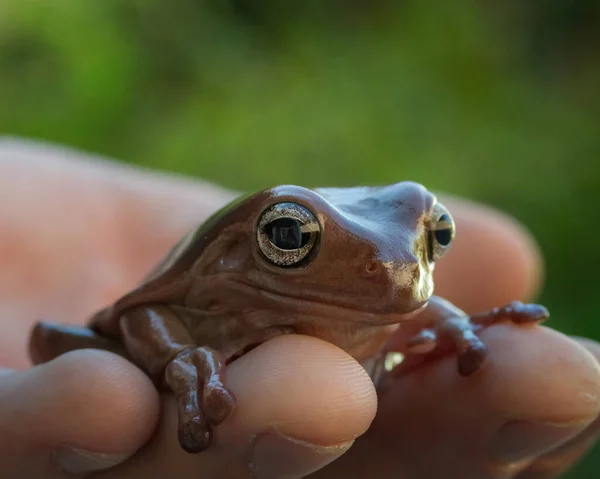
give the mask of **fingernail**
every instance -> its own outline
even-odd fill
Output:
[[[340,456],[351,447],[354,441],[332,446],[317,446],[282,435],[277,432],[269,432],[257,438],[252,451],[250,467],[256,479],[294,479],[301,478],[320,469]]]
[[[585,428],[586,424],[568,424],[564,425],[544,424],[525,421],[512,421],[503,426],[499,431],[497,436],[492,446],[491,453],[495,459],[505,461],[517,461],[537,456],[546,452],[558,446],[574,436]]]
[[[54,458],[56,462],[63,471],[70,474],[79,474],[107,469],[113,467],[127,459],[130,455],[109,454],[97,453],[70,447],[64,447],[54,452]]]

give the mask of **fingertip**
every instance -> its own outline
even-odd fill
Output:
[[[483,477],[501,474],[514,476],[537,456],[564,444],[591,424],[598,415],[600,403],[600,368],[597,361],[583,347],[564,335],[540,326],[528,327],[501,324],[490,327],[480,333],[489,353],[488,361],[482,369],[470,377],[460,377],[456,367],[456,354],[426,363],[404,374],[390,376],[389,384],[381,395],[378,416],[368,434],[369,441],[358,441],[359,452],[351,457],[345,456],[339,464],[347,470],[366,472],[357,457],[376,454],[394,457],[395,461],[383,461],[375,467],[376,475],[393,474],[404,471],[419,475],[444,476],[450,469],[454,478],[476,473]]]
[[[592,354],[579,343],[559,332],[545,327],[519,328],[509,325],[500,325],[489,328],[481,334],[490,351],[490,363],[484,388],[480,391],[486,395],[485,400],[500,412],[540,423],[556,425],[562,424],[569,425],[590,423],[600,414],[600,366]]]
[[[491,328],[483,334],[493,359],[488,378],[482,387],[488,387],[479,399],[489,405],[490,417],[496,417],[503,420],[504,424],[497,432],[490,449],[491,459],[490,466],[509,467],[517,461],[524,461],[522,469],[541,456],[545,456],[563,448],[569,449],[568,444],[586,443],[579,439],[597,420],[600,410],[600,367],[597,360],[582,344],[552,329],[539,327],[521,329],[507,324]]]
[[[230,372],[230,384],[238,400],[237,420],[239,428],[256,437],[250,449],[250,467],[257,478],[303,477],[327,465],[345,453],[357,438],[367,430],[375,417],[377,402],[374,386],[366,372],[354,359],[333,345],[311,337],[292,335],[277,338],[269,341],[232,365]]]
[[[238,401],[238,417],[244,428],[259,430],[269,424],[276,427],[281,434],[316,445],[327,446],[340,444],[354,439],[366,431],[374,418],[377,407],[377,399],[374,385],[363,367],[343,351],[329,343],[307,336],[291,335],[277,338],[267,342],[231,365],[229,373],[230,385]]]
[[[600,416],[579,433],[566,442],[537,458],[524,472],[519,475],[519,479],[546,479],[558,477],[570,469],[580,460],[597,444],[598,434],[600,430]],[[582,337],[573,337],[574,340],[588,351],[594,358],[596,362],[600,361],[600,343],[591,339]]]
[[[158,393],[148,377],[144,373],[122,357],[107,352],[95,350],[69,352],[49,364],[45,380],[57,388],[56,399],[63,399],[63,410],[69,413],[68,418],[63,418],[62,424],[65,428],[65,433],[70,430],[82,435],[76,445],[91,450],[113,453],[133,452],[148,440],[156,425],[159,408]],[[85,425],[78,422],[85,417]]]
[[[81,350],[65,354],[49,362],[20,373],[7,376],[0,391],[3,403],[0,419],[4,424],[9,423],[11,415],[18,414],[19,422],[11,427],[33,448],[51,450],[67,445],[73,448],[97,453],[124,456],[131,455],[148,440],[156,424],[159,406],[157,394],[152,384],[144,374],[124,359],[111,353],[95,350]]]
[[[443,199],[454,216],[457,226],[457,235],[453,245],[446,257],[442,258],[436,271],[436,287],[440,295],[451,301],[470,313],[484,310],[515,300],[528,301],[538,293],[542,283],[544,272],[543,259],[536,241],[528,230],[513,218],[493,208],[462,199],[451,197]]]

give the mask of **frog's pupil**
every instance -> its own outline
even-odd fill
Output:
[[[448,228],[447,229],[437,230],[435,232],[435,237],[437,242],[442,246],[446,246],[450,243],[452,234],[451,235],[451,230],[452,229]]]
[[[440,217],[438,221],[438,225],[443,227],[434,231],[435,238],[438,243],[442,246],[448,246],[452,239],[452,230],[450,218],[445,214]]]
[[[272,243],[280,249],[289,250],[299,249],[308,242],[310,235],[307,233],[301,233],[301,223],[297,220],[293,218],[280,218],[269,223],[266,227],[266,233]]]

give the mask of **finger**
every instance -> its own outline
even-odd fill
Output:
[[[118,477],[124,479],[151,477],[248,478],[251,468],[257,479],[276,478],[300,478],[322,467],[342,455],[369,426],[376,411],[376,395],[371,381],[361,366],[335,346],[313,338],[301,336],[284,336],[267,342],[231,364],[228,369],[227,382],[237,400],[237,406],[233,416],[215,429],[215,441],[210,449],[197,455],[191,455],[184,452],[177,441],[177,419],[174,402],[169,398],[164,401],[161,423],[154,440],[132,460],[115,469],[93,477],[100,478]]]
[[[600,417],[599,417],[575,437],[557,448],[541,456],[518,477],[520,479],[549,479],[561,477],[564,473],[575,465],[597,442],[598,436],[600,433]],[[578,342],[590,352],[595,357],[596,361],[600,362],[600,345],[598,342],[584,338],[575,338]]]
[[[530,233],[514,220],[494,209],[462,199],[453,198],[440,198],[450,210],[455,218],[457,235],[447,255],[440,260],[435,272],[436,293],[470,313],[482,311],[516,300],[530,300],[538,291],[542,278],[542,260],[537,246]]]
[[[381,394],[378,414],[370,430],[358,440],[351,451],[314,477],[371,477],[386,478],[407,477],[482,478],[512,477],[543,454],[575,437],[596,419],[600,405],[600,368],[592,355],[577,343],[564,335],[543,327],[523,329],[507,325],[496,325],[481,334],[490,350],[490,363],[484,370],[466,380],[458,376],[454,358],[447,358],[394,380],[390,388]]]
[[[150,381],[138,370],[123,359],[108,353],[88,350],[69,353],[48,363],[24,371],[0,375],[0,478],[55,478],[66,477],[67,473],[83,473],[113,466],[128,458],[148,440],[156,424],[158,412],[158,397]]]

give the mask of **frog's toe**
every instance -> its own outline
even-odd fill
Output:
[[[549,318],[549,312],[547,308],[539,304],[527,303],[523,303],[519,301],[514,301],[504,306],[495,308],[493,310],[471,316],[471,321],[474,325],[483,326],[488,326],[501,321],[509,321],[516,324],[533,324],[542,322]]]
[[[233,393],[220,384],[216,385],[212,385],[209,383],[205,388],[203,394],[203,411],[209,423],[215,425],[220,424],[231,415],[235,406],[235,398]]]
[[[538,304],[516,302],[516,301],[507,306],[508,313],[511,320],[516,323],[534,323],[543,321],[549,318],[549,312],[547,308]]]
[[[461,376],[470,376],[480,369],[487,360],[488,354],[486,346],[479,340],[475,341],[472,341],[466,349],[459,354],[458,363],[458,371]]]
[[[416,354],[425,354],[430,352],[434,350],[437,344],[437,333],[432,329],[424,329],[414,336],[408,340],[407,345],[407,349],[409,353]]]
[[[204,419],[200,416],[196,416],[180,424],[178,431],[178,436],[181,447],[188,453],[197,453],[202,452],[209,448],[212,442],[212,432],[210,427]]]

